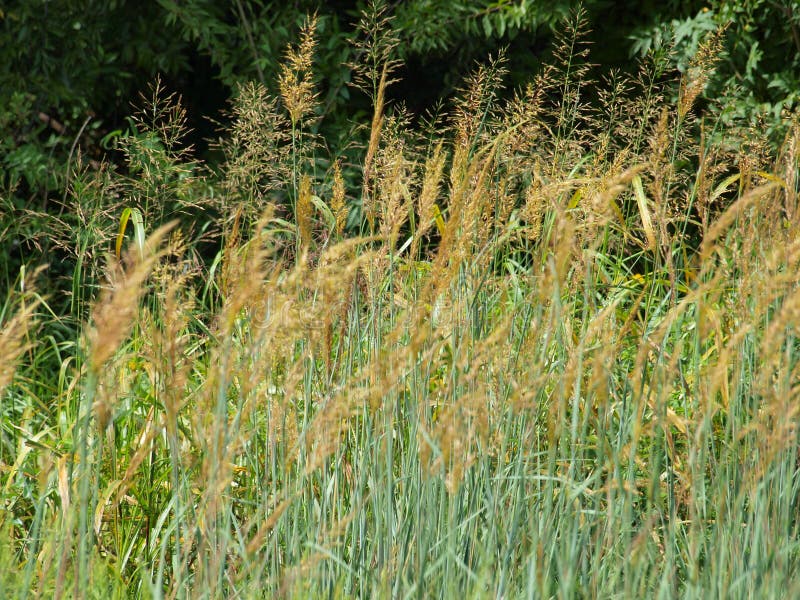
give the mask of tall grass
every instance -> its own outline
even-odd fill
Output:
[[[676,103],[653,81],[654,66],[637,81],[593,82],[578,24],[566,30],[554,65],[509,100],[502,100],[503,59],[491,60],[469,77],[451,112],[420,133],[384,100],[392,69],[391,37],[368,36],[364,82],[376,103],[360,168],[336,159],[323,175],[308,120],[313,118],[313,19],[286,63],[278,101],[257,83],[243,88],[232,106],[232,125],[220,143],[226,159],[221,174],[208,173],[179,149],[182,113],[173,99],[152,98],[136,133],[122,140],[131,169],[74,177],[71,207],[96,206],[91,242],[76,246],[80,334],[72,338],[39,337],[57,317],[47,310],[54,298],[35,296],[28,277],[7,293],[0,320],[0,597],[790,597],[799,593],[798,550],[798,347],[800,247],[797,218],[799,125],[778,154],[769,154],[757,130],[719,131],[693,107],[719,43],[712,37],[680,85]],[[111,253],[122,208],[138,208],[150,236],[118,258]],[[219,250],[211,261],[201,259],[209,239]],[[600,108],[582,99],[599,88]],[[365,18],[366,31],[383,17]]]

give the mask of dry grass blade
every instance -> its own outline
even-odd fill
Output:
[[[306,250],[309,249],[312,241],[312,226],[313,208],[311,182],[310,176],[305,175],[301,178],[296,206],[296,221],[298,229],[298,235],[301,248]]]
[[[145,242],[144,251],[140,256],[139,248],[129,249],[123,262],[125,266],[117,262],[112,262],[108,272],[109,286],[95,305],[91,316],[92,326],[87,335],[90,347],[89,364],[91,370],[98,373],[106,362],[110,359],[129,334],[137,313],[140,299],[145,290],[144,284],[151,271],[162,255],[159,251],[159,246],[166,235],[177,223],[173,222],[158,228]]]
[[[0,394],[12,381],[20,357],[32,347],[29,338],[34,319],[40,300],[35,300],[25,302],[9,321],[5,323],[0,331]]]
[[[770,194],[779,187],[779,183],[773,182],[755,188],[749,191],[738,199],[710,226],[701,246],[701,256],[703,261],[707,260],[713,252],[717,245],[717,241],[728,229],[736,220],[740,216],[753,204],[761,200]]]
[[[647,249],[652,250],[656,248],[657,242],[650,211],[648,205],[648,201],[645,195],[640,175],[633,176],[633,187],[643,227],[647,241]]]
[[[370,233],[374,232],[376,213],[375,201],[372,191],[372,182],[374,177],[373,164],[379,147],[384,120],[384,109],[385,93],[387,84],[388,66],[384,66],[378,86],[370,132],[369,142],[366,150],[363,167],[363,180],[362,195],[364,206],[364,212],[370,227]]]
[[[411,254],[413,258],[417,256],[417,249],[422,239],[433,226],[436,217],[435,208],[438,200],[447,156],[443,146],[443,142],[439,142],[434,148],[433,152],[426,162],[423,177],[422,188],[417,201],[417,209],[419,221],[415,234],[414,245]]]
[[[344,180],[341,169],[341,164],[339,160],[334,162],[333,170],[333,176],[332,195],[330,207],[335,219],[335,229],[338,236],[342,235],[347,224],[348,210],[345,196],[346,192]]]

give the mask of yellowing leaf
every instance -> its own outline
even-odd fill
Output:
[[[647,249],[651,250],[655,248],[657,243],[654,229],[649,209],[641,178],[638,174],[633,176],[632,183],[645,235],[647,239]]]

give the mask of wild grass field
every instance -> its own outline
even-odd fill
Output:
[[[786,143],[775,150],[757,126],[724,125],[696,102],[717,56],[721,32],[710,35],[676,86],[658,62],[643,63],[640,78],[595,80],[577,24],[564,32],[554,64],[514,94],[502,94],[503,58],[490,59],[467,79],[457,100],[423,124],[385,99],[393,74],[391,31],[374,27],[354,77],[373,99],[374,113],[353,159],[328,159],[325,140],[315,136],[314,19],[287,55],[275,98],[259,85],[242,86],[218,146],[224,161],[212,171],[182,146],[183,114],[179,101],[153,88],[132,131],[117,140],[127,168],[90,167],[77,151],[60,216],[29,215],[69,268],[58,289],[39,290],[37,265],[27,265],[3,298],[0,325],[0,597],[159,598],[786,598],[799,596],[800,224],[798,212],[799,120],[791,115]]]

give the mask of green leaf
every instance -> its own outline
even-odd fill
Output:
[[[116,257],[120,259],[121,253],[121,249],[128,222],[132,217],[133,223],[135,240],[140,252],[140,256],[144,256],[145,234],[142,212],[137,208],[125,208],[122,213],[120,220],[119,232],[116,239],[115,250]]]

